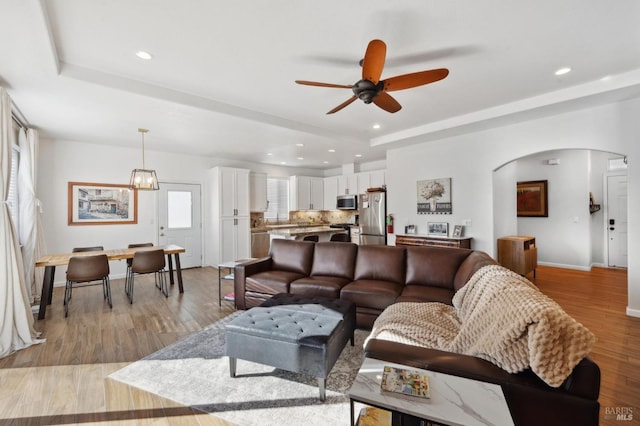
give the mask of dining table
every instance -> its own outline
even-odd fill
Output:
[[[169,270],[170,284],[174,285],[173,260],[175,260],[175,270],[180,293],[184,293],[179,254],[185,252],[185,249],[180,246],[171,244],[162,246],[138,247],[105,250],[101,251],[75,252],[69,253],[44,255],[37,260],[35,266],[45,268],[38,317],[39,320],[45,318],[46,311],[46,307],[52,303],[52,297],[54,284],[55,270],[57,266],[67,266],[70,258],[78,256],[107,255],[109,261],[116,260],[123,260],[133,258],[136,252],[163,249],[166,256]]]

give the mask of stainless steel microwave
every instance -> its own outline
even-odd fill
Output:
[[[357,193],[352,195],[341,195],[337,196],[337,202],[336,207],[340,210],[357,210],[358,206],[357,207],[358,201],[358,197]]]

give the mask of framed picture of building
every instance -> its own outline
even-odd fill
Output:
[[[137,191],[129,189],[128,185],[122,184],[89,183],[85,182],[68,182],[68,225],[101,225],[124,224],[137,224]]]
[[[444,222],[427,222],[428,231],[428,235],[431,236],[448,237],[448,223]]]
[[[547,180],[540,180],[538,181],[531,181],[517,182],[517,217],[548,217],[548,199]]]

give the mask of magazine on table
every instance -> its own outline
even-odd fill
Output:
[[[389,366],[384,366],[381,384],[381,389],[386,392],[392,392],[404,395],[426,398],[430,398],[429,389],[429,382],[427,373],[423,371],[415,370],[404,368],[397,368]]]

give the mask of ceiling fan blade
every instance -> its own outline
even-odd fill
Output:
[[[385,62],[386,52],[386,44],[380,40],[375,39],[369,42],[362,65],[362,79],[372,81],[375,85],[379,82]]]
[[[350,85],[341,85],[326,83],[317,82],[300,80],[295,80],[296,84],[315,86],[323,87],[338,88],[346,88],[350,89],[353,87]]]
[[[353,102],[357,99],[357,96],[354,95],[346,101],[336,107],[330,111],[325,114],[329,115],[327,114],[332,114],[342,109],[347,106]]]
[[[394,113],[398,111],[402,108],[400,104],[390,95],[382,90],[373,100],[373,103],[379,107],[391,113]]]
[[[444,68],[438,69],[407,74],[394,77],[384,80],[384,86],[383,90],[388,91],[396,91],[419,86],[435,82],[446,78],[449,73],[448,69]]]

